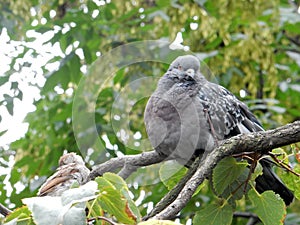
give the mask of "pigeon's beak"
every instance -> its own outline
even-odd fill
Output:
[[[186,75],[194,79],[195,77],[195,70],[193,69],[187,69],[189,70],[185,71]]]
[[[193,69],[189,69],[185,71],[179,71],[178,78],[181,80],[195,80],[195,71]]]
[[[172,78],[179,78],[177,79],[181,78],[182,71],[178,69],[174,68],[170,70],[169,73],[169,77]]]

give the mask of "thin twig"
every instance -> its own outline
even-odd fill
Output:
[[[234,212],[233,217],[237,217],[248,218],[248,219],[251,218],[259,219],[259,218],[256,214],[248,212]]]
[[[268,156],[269,154],[275,162],[282,168],[287,170],[287,171],[292,173],[297,176],[300,177],[300,174],[292,170],[288,165],[283,162],[279,160],[278,159],[274,153],[270,152],[269,152]]]
[[[97,217],[90,218],[86,221],[91,222],[97,220],[103,220],[111,224],[112,225],[118,225],[118,223],[116,223],[109,219],[105,217],[101,216],[97,216]]]
[[[249,219],[246,225],[254,225],[258,223],[259,221],[260,223],[260,220],[258,216],[256,214],[248,212],[234,212],[233,217],[238,217],[245,218]]]
[[[0,203],[0,214],[6,217],[6,216],[12,212],[12,211],[7,208]]]

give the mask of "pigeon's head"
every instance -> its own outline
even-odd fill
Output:
[[[68,153],[60,157],[59,162],[59,166],[61,166],[71,164],[73,163],[78,164],[84,165],[84,161],[83,161],[82,157],[72,152],[73,153]]]
[[[197,57],[196,57],[192,55],[183,55],[185,56],[180,56],[175,59],[171,64],[170,69],[177,69],[181,71],[185,71],[185,72],[189,70],[194,70],[194,72],[196,72],[200,70],[200,63]]]
[[[175,59],[171,64],[168,71],[170,72],[168,74],[171,79],[178,81],[176,82],[182,82],[187,81],[196,80],[196,74],[200,74],[200,63],[197,57],[190,55],[186,55],[184,56],[180,56]]]

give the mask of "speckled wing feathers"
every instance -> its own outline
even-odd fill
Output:
[[[221,86],[210,82],[206,82],[199,90],[198,98],[201,103],[205,109],[208,116],[209,116],[213,126],[213,128],[218,139],[222,140],[242,133],[247,133],[257,131],[262,131],[263,129],[260,124],[255,117],[249,110],[245,104],[240,101],[230,92]]]

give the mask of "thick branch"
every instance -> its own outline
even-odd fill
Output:
[[[200,162],[200,158],[198,157],[193,164],[187,173],[177,184],[172,190],[167,193],[153,209],[150,213],[143,218],[143,220],[147,220],[163,210],[164,209],[175,200],[182,189],[186,184],[188,181],[196,171],[198,167]]]
[[[94,169],[92,171],[89,178],[91,180],[101,175],[106,172],[111,172],[115,171],[120,168],[122,168],[122,169],[119,173],[120,176],[124,179],[125,179],[133,172],[139,167],[147,166],[158,163],[164,161],[166,157],[159,154],[155,151],[151,151],[135,155],[128,155],[111,159],[102,164],[99,165]]]
[[[7,208],[0,203],[0,214],[3,214],[1,215],[6,216],[12,212],[12,211]]]
[[[295,122],[275,129],[263,132],[244,134],[239,135],[226,140],[217,148],[201,159],[200,165],[195,173],[188,181],[184,180],[186,184],[184,185],[178,185],[176,189],[172,191],[162,200],[160,205],[156,208],[155,213],[151,213],[151,217],[156,213],[155,219],[167,219],[174,218],[187,203],[191,198],[197,188],[205,179],[210,173],[219,160],[231,154],[255,151],[265,154],[275,148],[298,142],[300,142],[300,121]],[[165,156],[163,156],[154,151],[153,151],[135,155],[129,155],[111,159],[104,163],[97,166],[90,174],[90,180],[105,173],[115,171],[122,168],[119,175],[125,179],[133,172],[140,167],[151,165],[166,160]],[[180,192],[178,186],[183,189]]]
[[[174,217],[188,202],[197,188],[211,172],[212,170],[219,160],[228,155],[235,153],[239,153],[253,151],[264,153],[268,152],[275,148],[298,142],[300,141],[300,121],[295,122],[281,127],[276,129],[263,132],[253,133],[247,134],[243,134],[236,136],[224,141],[224,143],[212,151],[213,152],[208,153],[206,157],[203,157],[198,168],[196,172],[187,183],[178,196],[171,204],[153,218],[157,219],[169,219]]]

